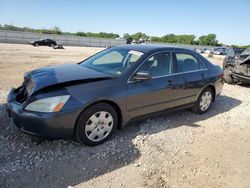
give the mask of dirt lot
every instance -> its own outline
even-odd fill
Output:
[[[187,110],[164,114],[137,122],[130,123],[125,130],[116,132],[114,136],[108,142],[96,147],[87,147],[70,140],[59,140],[55,141],[41,140],[23,133],[17,130],[5,111],[6,101],[6,96],[10,88],[21,84],[24,72],[40,67],[55,64],[77,62],[100,50],[99,48],[68,47],[64,50],[54,50],[48,47],[34,47],[26,45],[0,44],[0,187],[40,187],[44,188],[73,186],[78,187],[249,187],[250,181],[250,88],[245,86],[229,85],[225,84],[223,94],[217,98],[210,111],[203,115],[197,115]],[[216,64],[222,64],[222,58],[209,59]]]

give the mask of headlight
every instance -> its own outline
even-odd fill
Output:
[[[57,112],[61,110],[61,109],[67,101],[68,100],[70,96],[68,95],[62,95],[64,96],[51,97],[43,99],[38,100],[31,103],[25,107],[25,110],[40,112]]]

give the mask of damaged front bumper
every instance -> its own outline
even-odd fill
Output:
[[[73,137],[74,132],[74,128],[75,122],[78,116],[79,112],[74,110],[74,111],[61,112],[51,113],[31,112],[25,110],[23,104],[16,100],[17,95],[17,91],[14,89],[12,89],[9,94],[7,100],[8,111],[9,115],[13,120],[18,129],[31,134],[47,138],[54,138],[52,139],[61,138],[69,138]]]

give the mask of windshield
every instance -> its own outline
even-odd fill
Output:
[[[243,55],[250,55],[250,48],[249,48],[245,50],[240,54]]]
[[[85,66],[92,69],[109,74],[117,76],[121,74],[126,70],[142,56],[144,54],[141,52],[132,50],[124,49],[110,48],[99,53],[82,62],[80,65]]]

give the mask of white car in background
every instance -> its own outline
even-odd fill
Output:
[[[215,48],[214,47],[213,54],[218,55],[225,55],[226,53],[226,51],[227,49],[223,47],[219,47],[221,48]]]
[[[205,51],[205,49],[203,48],[197,48],[195,51],[198,53],[204,53]]]
[[[213,50],[211,49],[206,49],[205,52],[205,54],[213,54]]]

